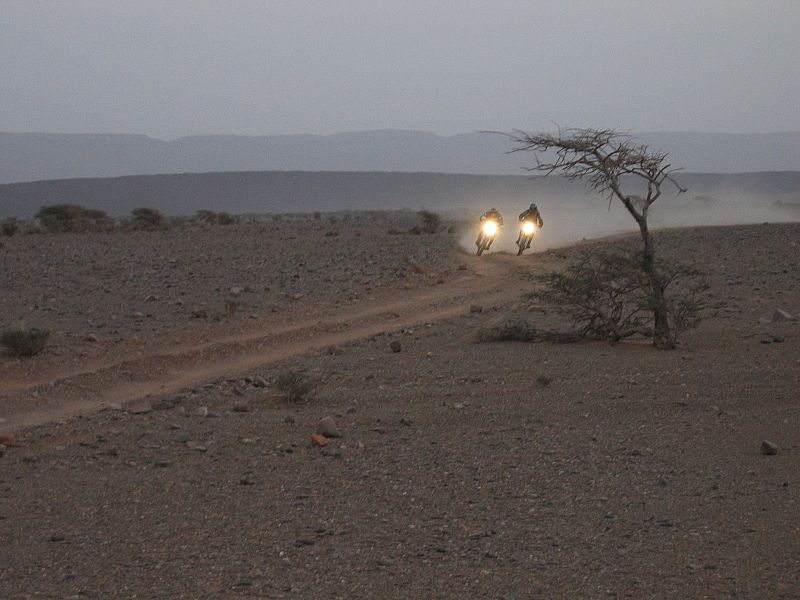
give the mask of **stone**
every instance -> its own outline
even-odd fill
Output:
[[[209,312],[205,309],[201,309],[197,308],[199,309],[193,309],[191,313],[193,318],[200,318],[204,319],[209,317]]]
[[[193,441],[189,441],[187,442],[186,443],[186,447],[190,449],[198,452],[205,453],[207,450],[207,448]]]
[[[145,317],[144,313],[137,311],[136,311],[132,313],[131,317],[138,320],[140,319],[144,319]]]
[[[763,440],[761,444],[760,450],[762,455],[776,455],[778,452],[778,446],[775,444],[767,440]]]
[[[151,294],[147,296],[144,298],[145,302],[153,302],[158,301],[158,297],[155,295]]]
[[[143,401],[139,401],[126,406],[125,409],[127,413],[136,415],[145,414],[151,412],[152,408],[151,402]]]
[[[240,485],[254,485],[255,481],[254,482],[253,472],[248,471],[241,475],[239,481]]]
[[[252,384],[254,387],[259,388],[266,388],[268,385],[266,379],[260,376],[255,376],[257,377],[253,377]]]
[[[163,459],[159,459],[154,462],[155,467],[164,468],[168,467],[172,464],[171,461]]]
[[[238,296],[242,293],[243,289],[244,288],[238,287],[231,287],[229,291],[232,296]]]
[[[482,306],[474,304],[470,306],[470,313],[480,313],[484,310]]]
[[[16,446],[16,439],[14,435],[10,433],[4,433],[0,435],[0,444],[1,444],[7,447]]]
[[[781,309],[776,309],[772,316],[772,321],[775,322],[787,321],[791,321],[795,320],[795,317],[786,311]]]
[[[335,438],[342,437],[339,429],[333,417],[329,416],[324,416],[318,423],[316,433],[324,436],[327,438]]]
[[[88,335],[84,337],[84,341],[92,343],[98,343],[99,339],[96,335],[92,334],[88,334]]]
[[[195,412],[196,415],[202,417],[208,417],[209,415],[209,410],[207,406],[200,406]]]
[[[310,439],[312,445],[320,447],[324,447],[328,444],[328,440],[323,435],[317,434],[311,434]]]
[[[394,353],[398,353],[402,350],[402,345],[400,341],[398,340],[393,340],[389,343],[389,347]]]
[[[190,441],[191,441],[191,435],[186,432],[181,432],[177,434],[176,434],[175,438],[174,438],[176,442],[181,443],[186,443]]]
[[[249,407],[247,403],[243,401],[233,403],[232,410],[233,412],[244,413],[249,411]]]

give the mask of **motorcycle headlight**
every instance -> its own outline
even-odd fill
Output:
[[[494,236],[497,232],[498,227],[496,222],[489,220],[484,223],[483,227],[483,231],[485,235],[490,236]]]
[[[529,221],[527,221],[523,223],[522,230],[525,235],[530,235],[534,233],[535,231],[535,224]]]

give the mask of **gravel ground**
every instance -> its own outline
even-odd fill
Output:
[[[660,233],[657,246],[664,254],[690,260],[708,272],[715,297],[728,303],[719,315],[686,336],[679,350],[662,352],[640,342],[567,344],[474,343],[477,332],[526,311],[527,302],[482,307],[483,311],[383,334],[202,384],[171,398],[153,399],[140,411],[113,410],[18,432],[18,446],[7,448],[0,470],[0,595],[12,598],[526,598],[796,598],[800,593],[800,405],[800,325],[796,320],[759,324],[777,309],[800,314],[800,224],[695,229]],[[276,376],[290,369],[303,371],[316,385],[307,399],[288,404],[274,387]],[[343,435],[318,448],[310,439],[322,417],[332,416]],[[529,263],[570,258],[571,249],[529,258]],[[760,453],[763,439],[779,447],[775,456]],[[390,351],[389,341],[401,341],[401,352]]]

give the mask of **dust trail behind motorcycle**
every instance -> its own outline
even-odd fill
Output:
[[[677,196],[666,194],[650,208],[649,222],[651,229],[708,225],[730,225],[769,222],[800,221],[800,203],[782,203],[769,196],[758,197],[751,194],[736,194],[726,193],[723,199],[685,195]],[[536,196],[535,200],[541,212],[544,223],[542,230],[538,231],[527,254],[571,245],[586,239],[593,239],[628,232],[638,232],[636,224],[618,200],[613,200],[610,205],[599,196],[588,194],[579,197],[556,196]],[[516,240],[519,232],[518,216],[527,206],[513,205],[498,199],[488,199],[485,206],[461,210],[457,216],[464,226],[459,232],[459,248],[468,253],[475,254],[479,216],[490,207],[496,207],[503,215],[504,225],[489,252],[517,254]]]

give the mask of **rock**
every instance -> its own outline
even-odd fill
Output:
[[[242,293],[243,289],[244,288],[238,287],[231,287],[229,291],[232,296],[238,296]]]
[[[232,410],[233,412],[244,413],[249,411],[249,407],[247,403],[243,401],[233,403]]]
[[[193,441],[189,441],[187,442],[186,443],[186,447],[192,450],[199,452],[205,453],[207,450],[207,448]]]
[[[298,547],[314,545],[315,544],[315,540],[311,538],[300,538],[295,541],[295,546]]]
[[[342,458],[342,453],[340,449],[329,446],[321,449],[321,454],[324,456],[338,458]]]
[[[191,436],[186,432],[179,432],[181,433],[176,434],[175,438],[174,438],[176,442],[181,443],[186,443],[190,441],[191,441]]]
[[[389,343],[389,347],[394,353],[398,353],[402,350],[402,345],[400,341],[398,340],[393,340]]]
[[[155,467],[164,468],[168,467],[172,464],[171,461],[163,459],[159,459],[154,462]]]
[[[144,319],[145,317],[144,313],[137,311],[136,311],[132,313],[131,317],[138,320],[140,319]]]
[[[200,318],[204,319],[209,317],[209,312],[205,309],[193,309],[191,313],[193,318]]]
[[[135,402],[124,407],[127,413],[136,415],[141,414],[145,414],[151,412],[153,406],[147,401],[138,401],[140,402]]]
[[[240,485],[254,485],[255,481],[254,482],[253,472],[248,471],[241,475],[239,481]]]
[[[202,417],[208,417],[209,415],[209,410],[207,406],[200,406],[195,412],[196,415]]]
[[[484,310],[482,306],[474,304],[470,306],[470,313],[480,313]]]
[[[328,440],[323,435],[317,434],[312,434],[310,437],[311,444],[319,447],[323,447],[328,444]]]
[[[776,309],[772,316],[772,322],[791,321],[795,320],[795,317],[786,311],[780,309]]]
[[[153,302],[158,301],[158,297],[155,295],[151,294],[147,296],[144,298],[145,302]]]
[[[14,435],[10,433],[0,434],[0,444],[5,445],[3,446],[9,447],[16,446],[16,439]]]
[[[266,379],[260,376],[257,376],[253,378],[252,384],[254,387],[261,388],[266,388],[268,385]]]
[[[92,343],[98,343],[99,339],[96,335],[92,334],[88,334],[88,335],[84,337],[84,341]]]
[[[776,455],[778,452],[778,446],[775,444],[767,440],[763,440],[761,444],[760,450],[762,455]]]
[[[295,423],[295,419],[294,416],[290,415],[287,415],[284,420],[285,423],[288,424],[293,424]]]
[[[339,429],[334,419],[330,416],[324,416],[318,423],[316,433],[324,436],[327,438],[335,438],[342,437]]]

